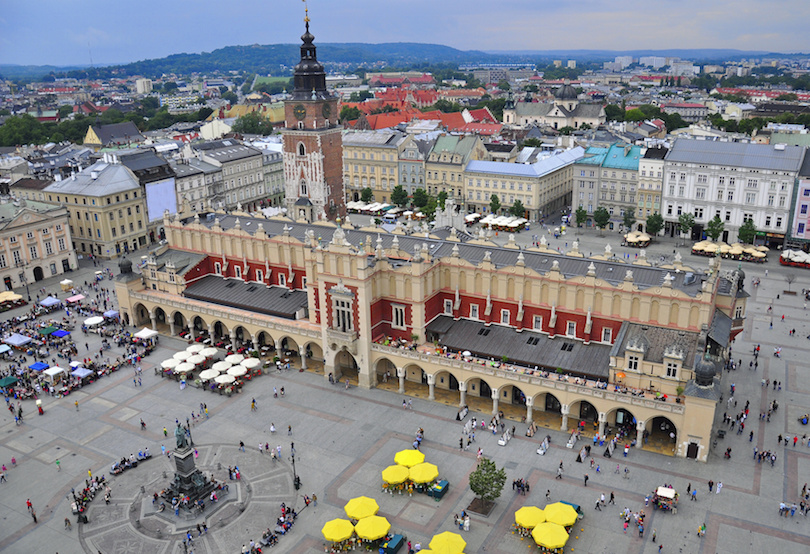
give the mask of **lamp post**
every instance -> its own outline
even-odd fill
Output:
[[[294,486],[295,490],[299,490],[301,486],[300,479],[296,472],[295,465],[295,453],[294,442],[291,442],[291,459],[294,478]]]
[[[21,283],[25,285],[27,295],[27,299],[30,303],[31,299],[27,278],[25,274],[24,267],[25,269],[25,263],[19,262],[15,265],[18,269],[22,270],[19,275],[20,277]]]

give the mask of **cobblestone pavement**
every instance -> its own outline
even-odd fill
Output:
[[[98,497],[91,506],[88,526],[79,526],[70,514],[67,496],[88,474],[107,473],[113,461],[147,446],[158,455],[165,440],[162,432],[206,402],[211,418],[192,427],[200,468],[227,480],[226,466],[239,465],[245,477],[209,522],[210,533],[194,541],[194,552],[240,552],[241,545],[255,538],[276,519],[281,501],[300,509],[299,521],[272,551],[286,553],[323,553],[322,524],[343,514],[344,502],[360,493],[376,498],[395,530],[426,546],[433,534],[453,529],[453,517],[472,501],[467,477],[475,466],[475,452],[457,449],[461,429],[452,407],[415,398],[412,410],[402,410],[402,397],[392,392],[328,386],[322,378],[310,372],[271,374],[248,383],[243,394],[227,398],[189,387],[181,391],[175,381],[158,378],[151,369],[185,344],[163,336],[158,351],[143,362],[143,387],[134,387],[129,368],[113,374],[64,399],[43,398],[45,415],[37,417],[32,403],[25,403],[26,423],[17,427],[4,409],[0,423],[0,462],[9,466],[12,455],[18,460],[0,487],[0,551],[12,553],[183,552],[179,532],[194,522],[173,522],[157,537],[148,497],[171,473],[170,461],[160,456],[111,480],[112,500],[108,506]],[[491,434],[478,436],[478,446],[508,472],[507,486],[489,518],[473,515],[465,552],[520,553],[530,545],[510,533],[514,511],[524,505],[545,506],[545,495],[581,504],[586,516],[576,525],[568,546],[578,552],[656,552],[659,543],[665,552],[801,552],[810,547],[810,521],[801,516],[778,517],[779,501],[795,502],[810,471],[810,447],[777,446],[777,435],[802,437],[807,431],[796,419],[810,409],[810,376],[805,367],[810,355],[810,323],[800,297],[785,296],[785,274],[796,273],[792,291],[810,288],[810,272],[781,268],[774,254],[765,266],[744,265],[750,297],[746,328],[733,346],[733,358],[742,360],[741,369],[721,376],[725,402],[732,382],[739,411],[748,399],[752,417],[744,435],[728,432],[704,463],[633,450],[628,458],[597,459],[605,468],[617,461],[632,470],[628,481],[608,470],[599,474],[575,462],[575,453],[565,448],[564,434],[551,429],[552,447],[544,457],[536,455],[537,440],[525,438],[519,421],[517,438],[500,448]],[[426,429],[423,451],[452,485],[440,503],[421,495],[387,495],[380,491],[380,471],[392,462],[396,451],[409,448],[418,427]],[[677,514],[648,511],[646,537],[623,533],[618,513],[622,508],[643,509],[645,495],[664,482],[672,483],[683,497]],[[583,230],[579,251],[603,249],[608,238]],[[759,465],[752,459],[753,447],[779,452],[775,466]],[[259,442],[282,446],[282,461],[275,463],[257,450]],[[519,476],[531,482],[530,495],[515,496],[508,483]],[[300,491],[293,490],[289,442],[296,442],[295,468],[304,485]],[[592,508],[597,497],[614,491],[617,504],[598,512]],[[77,284],[90,279],[95,268],[85,260],[72,277]],[[674,241],[667,238],[650,248],[649,257],[673,252]],[[780,407],[769,423],[755,418],[775,398]],[[748,370],[753,345],[762,344],[758,370]],[[318,505],[304,508],[301,494],[318,494]],[[760,386],[762,378],[783,382],[781,391]],[[684,263],[706,268],[706,260],[684,254]],[[34,524],[26,509],[26,498],[32,501],[40,522]],[[708,493],[707,481],[723,482],[721,494]],[[293,436],[268,432],[271,422],[281,431],[292,424]],[[698,490],[697,502],[685,501],[689,483]],[[553,479],[561,459],[566,467],[563,481]],[[724,403],[717,410],[716,426],[720,425],[724,411],[735,412]],[[284,385],[287,395],[274,400],[272,387]],[[62,528],[66,515],[74,522],[72,531]],[[708,527],[705,538],[695,533],[702,522]],[[721,457],[726,447],[734,449],[731,461]],[[55,290],[58,279],[37,284]],[[776,346],[782,346],[782,359],[770,355]],[[751,278],[762,277],[762,286],[751,288]],[[585,472],[591,474],[587,489],[582,485]],[[139,429],[139,418],[146,420],[147,431]],[[244,453],[237,450],[240,439],[247,445]],[[254,396],[259,409],[249,410]],[[650,542],[655,528],[658,543]],[[62,472],[53,463],[60,458]]]

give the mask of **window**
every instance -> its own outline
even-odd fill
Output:
[[[771,216],[766,216],[765,221],[765,226],[770,228],[772,219]]]
[[[38,253],[36,245],[33,245],[29,247],[30,255],[31,259],[37,259],[38,257]]]
[[[602,331],[602,342],[607,343],[611,343],[612,341],[612,329],[610,328],[603,328]]]
[[[33,239],[34,236],[32,232],[28,232],[27,234],[27,238],[29,239]]]
[[[405,306],[399,305],[393,305],[392,308],[392,327],[398,329],[405,329]]]
[[[278,279],[280,287],[281,286],[285,286],[287,285],[286,276],[285,274],[281,273],[279,273]]]
[[[571,321],[567,321],[566,335],[570,337],[575,337],[576,335],[576,322]]]
[[[776,222],[776,228],[779,229],[782,227],[782,217],[777,217]]]
[[[352,309],[352,301],[349,299],[335,298],[333,302],[333,314],[334,318],[333,327],[338,330],[344,332],[349,332],[353,330]]]
[[[469,315],[470,319],[475,319],[475,320],[479,319],[479,308],[478,304],[471,304],[470,306],[470,310]]]
[[[22,262],[22,258],[19,250],[14,250],[12,253],[13,261],[15,265],[21,264]]]
[[[746,204],[754,204],[756,201],[756,193],[746,193],[746,201],[745,199]]]
[[[542,316],[534,316],[533,319],[533,329],[540,331],[542,330],[543,324],[543,320]]]
[[[501,310],[501,315],[500,320],[501,324],[508,325],[510,324],[510,311],[506,309],[502,309],[504,310]]]
[[[445,298],[444,303],[444,309],[443,313],[447,315],[452,315],[453,311],[453,301]]]
[[[706,188],[701,187],[697,187],[699,188],[696,188],[696,199],[701,200],[705,199],[706,195]]]
[[[678,377],[677,376],[677,371],[678,367],[677,363],[671,362],[667,362],[666,367],[666,376],[672,378]]]
[[[235,277],[239,279],[243,278],[242,277],[242,267],[235,265],[234,267],[235,273]]]
[[[628,358],[628,370],[634,371],[638,371],[638,366],[639,368],[638,360],[639,362],[638,356],[633,355],[629,355]]]
[[[6,261],[5,254],[0,254],[0,268],[4,268],[7,267],[7,263]]]
[[[727,190],[727,201],[729,202],[733,202],[734,198],[734,192],[733,190],[729,190],[728,192]]]
[[[696,207],[694,210],[694,216],[696,220],[700,220],[703,219],[704,213],[704,209],[701,207]]]
[[[222,267],[220,263],[219,262],[215,262],[214,267],[214,273],[218,275],[222,275]]]
[[[263,282],[264,277],[263,272],[262,270],[258,269],[256,270],[255,271],[255,280],[258,282]]]
[[[52,243],[49,241],[44,243],[45,251],[46,251],[46,255],[50,255],[54,253],[53,252]]]

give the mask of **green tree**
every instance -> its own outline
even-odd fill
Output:
[[[633,227],[637,220],[635,214],[635,208],[628,208],[624,211],[623,218],[623,226],[626,231],[631,231]]]
[[[528,138],[523,141],[522,146],[523,147],[542,147],[543,144],[541,140],[537,138]]]
[[[639,108],[634,108],[627,111],[625,115],[625,121],[635,122],[642,121],[647,119],[647,115]]]
[[[490,198],[490,209],[491,213],[496,214],[500,212],[501,206],[500,197],[496,194],[492,194]]]
[[[585,208],[581,205],[576,209],[575,214],[575,220],[577,228],[582,227],[587,221],[588,214]]]
[[[363,112],[356,107],[352,106],[344,106],[341,110],[338,118],[342,121],[352,121],[360,118]]]
[[[438,202],[436,197],[430,196],[429,195],[427,204],[423,207],[421,211],[426,217],[428,221],[433,221],[435,217],[435,213],[438,206]]]
[[[232,132],[244,134],[253,134],[266,136],[271,135],[273,131],[273,127],[272,123],[257,112],[252,112],[244,115],[237,119],[232,128]]]
[[[609,104],[604,107],[607,121],[624,121],[626,116],[626,112],[621,106],[614,104]]]
[[[500,80],[497,85],[499,89],[503,91],[507,91],[511,90],[511,86],[507,80]]]
[[[756,233],[756,228],[752,219],[746,219],[744,223],[740,227],[738,231],[738,237],[740,242],[747,244],[753,244]]]
[[[509,209],[510,214],[516,217],[524,217],[526,211],[524,206],[520,200],[516,200],[513,204]]]
[[[694,216],[690,213],[682,213],[678,219],[679,229],[681,234],[684,238],[691,235],[692,228],[693,228],[695,223]]]
[[[574,128],[570,126],[565,126],[559,129],[560,134],[565,135],[569,135],[574,132]]]
[[[462,105],[450,101],[445,99],[440,99],[431,107],[426,108],[425,111],[438,110],[444,113],[459,112],[463,110]]]
[[[13,146],[29,144],[40,144],[47,141],[47,132],[43,125],[35,118],[27,114],[19,116],[13,116],[8,118],[0,128],[0,145],[5,146]]]
[[[413,203],[415,207],[421,208],[427,205],[429,197],[425,190],[422,188],[417,188],[413,193]]]
[[[402,185],[396,185],[392,191],[391,196],[391,202],[397,206],[401,208],[406,205],[408,200],[408,196],[407,192]]]
[[[69,105],[64,105],[66,106],[61,106],[58,110],[59,118],[62,119],[66,118],[68,116],[73,113],[73,107]]]
[[[646,221],[646,231],[651,237],[655,237],[662,230],[664,226],[664,222],[663,218],[660,213],[656,212],[649,216]]]
[[[372,201],[373,197],[373,191],[370,187],[366,187],[361,190],[360,199],[362,202],[369,203]]]
[[[798,101],[798,95],[795,93],[783,93],[776,97],[775,100],[780,101],[791,101],[793,102]]]
[[[231,104],[232,105],[234,105],[238,103],[238,96],[234,93],[229,91],[222,94],[221,93],[221,98],[225,100]]]
[[[485,503],[490,503],[499,498],[504,488],[506,481],[506,473],[504,468],[498,469],[495,462],[484,457],[479,463],[477,468],[469,475],[469,482],[471,490]]]
[[[374,94],[368,91],[361,91],[357,92],[352,92],[349,98],[349,102],[358,103],[362,102],[367,99],[374,98]]]
[[[442,191],[438,193],[437,198],[438,207],[442,210],[446,209],[445,208],[445,203],[448,196],[447,192],[443,190]]]
[[[604,207],[600,206],[594,212],[593,216],[596,227],[601,231],[600,236],[603,236],[603,232],[605,228],[608,224],[610,220],[610,215],[608,211]]]
[[[715,217],[707,223],[706,234],[713,240],[711,241],[716,241],[722,234],[724,230],[724,224],[719,216],[715,215]]]

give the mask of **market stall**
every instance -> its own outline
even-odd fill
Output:
[[[656,510],[672,511],[673,514],[677,513],[678,494],[673,488],[660,486],[655,492],[652,499],[653,509]]]

